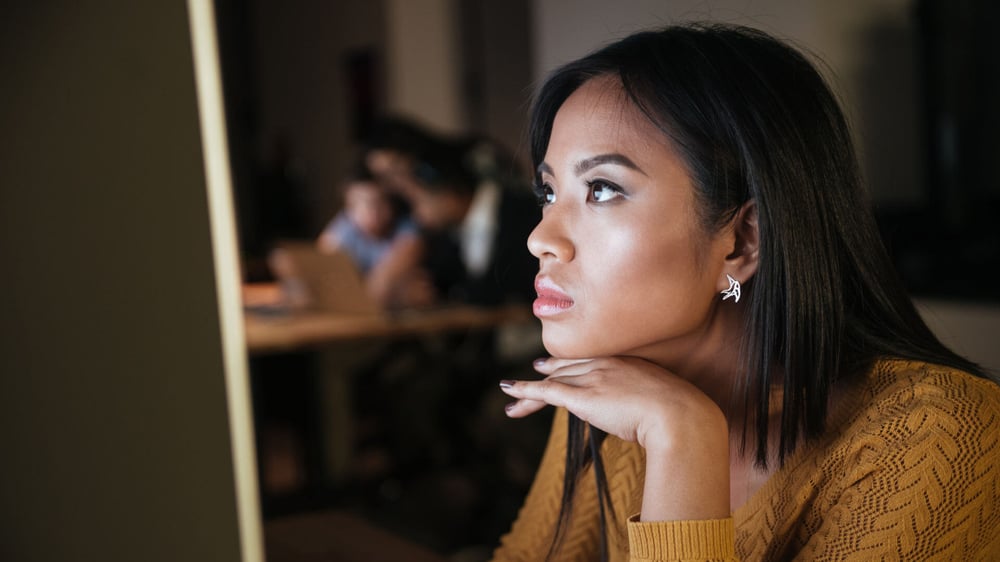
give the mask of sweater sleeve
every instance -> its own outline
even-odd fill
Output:
[[[628,520],[628,532],[630,560],[634,562],[685,561],[727,562],[736,561],[734,527],[732,518],[716,520],[647,522],[640,522],[636,514]]]

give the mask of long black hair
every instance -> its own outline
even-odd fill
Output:
[[[743,447],[752,449],[757,465],[767,465],[770,391],[777,384],[783,391],[778,451],[779,465],[801,442],[824,432],[831,389],[836,382],[864,372],[878,357],[899,357],[947,365],[984,377],[980,368],[941,345],[919,316],[897,275],[882,242],[859,171],[848,126],[834,95],[816,68],[801,53],[762,31],[733,25],[692,24],[636,33],[555,70],[541,87],[534,100],[529,133],[534,165],[543,161],[555,116],[564,101],[585,82],[601,75],[618,79],[625,94],[679,151],[695,186],[700,223],[707,232],[715,232],[729,222],[744,203],[756,202],[760,243],[758,271],[743,289],[749,303],[741,350],[741,366],[734,407],[744,412]],[[611,508],[598,450],[604,435],[571,414],[562,509],[553,546],[555,550],[567,524],[576,481],[589,465],[594,465],[601,505],[601,526],[606,529],[605,504]]]

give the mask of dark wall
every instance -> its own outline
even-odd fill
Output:
[[[1000,209],[1000,105],[1000,43],[994,26],[1000,15],[1000,4],[986,0],[927,0],[916,3],[917,40],[912,49],[917,64],[919,101],[918,133],[923,143],[917,164],[922,182],[919,199],[907,207],[882,207],[880,217],[890,249],[907,284],[916,295],[993,301],[1000,300],[990,281],[1000,275],[1000,231],[994,226]]]

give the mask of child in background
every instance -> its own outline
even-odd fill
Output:
[[[393,242],[402,237],[417,235],[416,225],[406,217],[388,192],[366,171],[361,171],[347,180],[343,190],[343,208],[328,224],[318,238],[317,244],[321,250],[331,252],[341,249],[350,254],[361,271],[366,274],[389,252]]]
[[[317,239],[317,247],[324,252],[344,251],[352,257],[365,279],[369,292],[383,307],[418,306],[427,304],[434,296],[418,267],[424,254],[424,245],[416,224],[410,220],[392,194],[379,184],[367,170],[363,169],[347,180],[344,186],[344,207],[329,223]]]

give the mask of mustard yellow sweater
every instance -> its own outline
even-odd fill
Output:
[[[825,438],[801,446],[743,506],[725,520],[638,523],[644,477],[644,451],[638,446],[609,436],[602,448],[613,503],[618,517],[608,532],[611,561],[712,560],[1000,560],[1000,386],[956,370],[917,362],[883,361],[876,364],[863,383],[849,393],[844,406],[831,416]],[[560,507],[566,436],[566,411],[559,411],[535,480],[518,517],[494,554],[494,561],[544,560],[549,547]],[[572,519],[557,560],[582,561],[598,560],[600,543],[596,492],[592,473],[585,474],[577,490]]]

